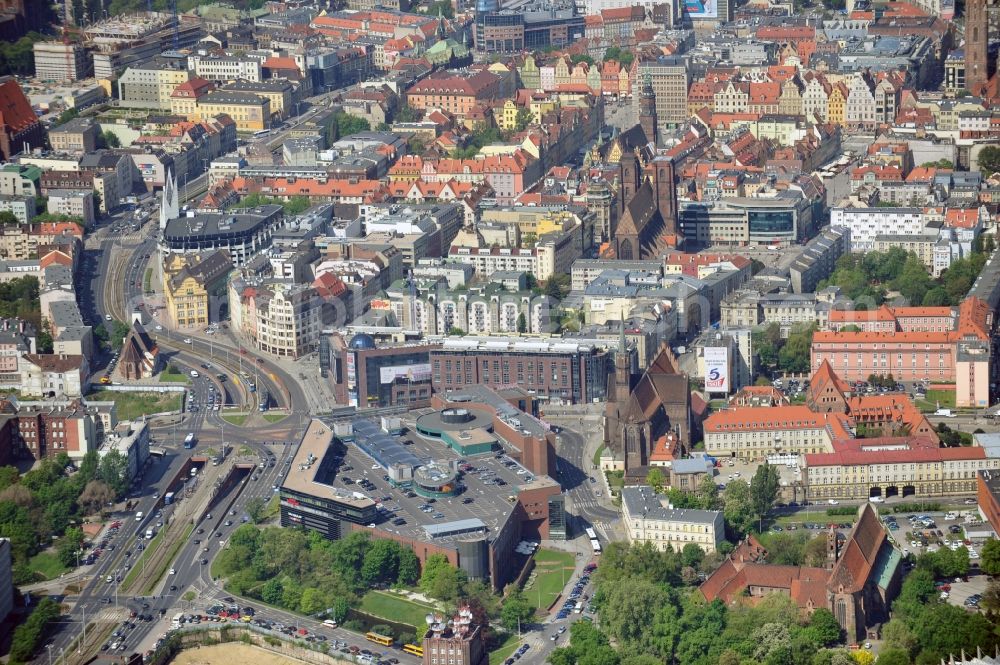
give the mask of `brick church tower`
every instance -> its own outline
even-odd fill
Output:
[[[988,35],[989,21],[987,7],[987,0],[967,0],[965,7],[965,76],[966,88],[974,95],[982,95],[990,78],[988,56]]]

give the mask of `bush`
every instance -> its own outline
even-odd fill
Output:
[[[371,631],[380,635],[387,636],[394,636],[395,633],[390,626],[382,624],[379,624],[372,626]]]
[[[857,508],[849,506],[845,506],[841,507],[831,508],[826,510],[826,514],[829,516],[838,516],[853,515],[857,513]]]
[[[941,503],[901,503],[893,505],[892,510],[893,513],[918,513],[941,512],[942,508]]]
[[[350,631],[362,633],[366,632],[364,624],[360,621],[355,619],[351,619],[343,623],[342,627]]]

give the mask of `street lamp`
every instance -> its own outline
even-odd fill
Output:
[[[83,632],[82,638],[78,645],[78,654],[82,653],[82,647],[86,640],[86,629],[87,625],[86,618],[86,607],[83,605],[81,605],[83,615],[83,619],[82,623],[83,629],[82,634]],[[62,651],[60,656],[62,658]]]
[[[53,644],[46,644],[46,648],[48,652],[48,661],[49,665],[52,665],[52,648]]]

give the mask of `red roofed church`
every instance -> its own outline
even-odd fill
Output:
[[[860,507],[857,523],[842,542],[840,533],[833,529],[827,532],[827,557],[824,567],[770,565],[766,564],[767,550],[752,536],[741,542],[722,565],[699,588],[707,601],[719,599],[728,604],[743,602],[754,604],[773,592],[788,596],[807,616],[821,607],[830,610],[847,634],[848,642],[862,641],[868,637],[876,637],[878,626],[889,619],[888,606],[899,592],[902,555],[890,542],[876,512],[868,503]]]
[[[20,86],[13,77],[8,76],[0,78],[0,159],[5,161],[19,153],[43,146],[45,141],[44,129]]]

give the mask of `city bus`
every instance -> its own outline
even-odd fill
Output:
[[[592,527],[589,527],[585,529],[588,539],[593,540],[597,540],[597,535],[595,531]]]
[[[601,554],[601,547],[600,542],[596,539],[591,539],[591,543],[594,554]]]
[[[402,650],[407,653],[421,657],[423,656],[423,647],[413,644],[403,644]]]
[[[366,639],[372,642],[385,646],[391,646],[393,643],[393,638],[385,636],[372,632],[369,632],[365,634]]]
[[[184,440],[184,448],[189,449],[193,448],[195,444],[195,437],[194,433],[188,433]]]
[[[264,129],[264,130],[255,131],[253,135],[254,138],[258,138],[266,136],[270,134],[272,130],[268,129]]]

